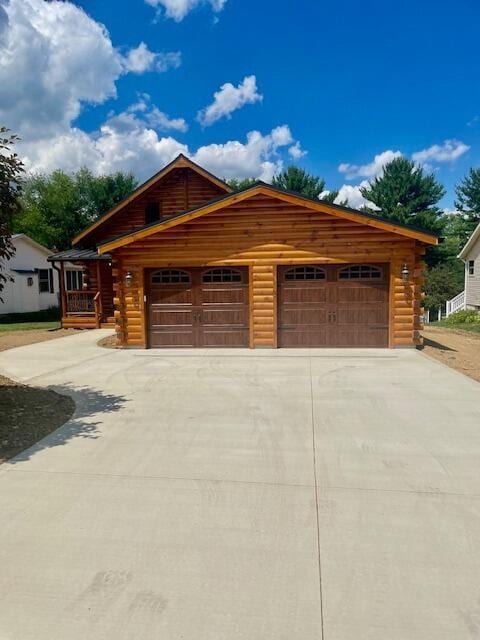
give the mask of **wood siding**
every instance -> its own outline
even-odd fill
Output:
[[[145,207],[150,202],[158,202],[160,206],[160,213],[162,218],[171,216],[176,213],[201,205],[225,193],[222,189],[189,168],[177,169],[153,186],[110,219],[89,234],[88,243],[92,245],[97,244],[109,238],[132,231],[145,226]]]
[[[410,346],[417,344],[421,310],[421,264],[424,247],[418,241],[387,231],[336,217],[328,213],[320,213],[268,196],[262,195],[225,208],[205,216],[152,235],[115,251],[117,287],[115,302],[119,345],[127,346],[146,346],[146,316],[144,308],[144,269],[166,266],[243,265],[250,267],[250,347],[277,347],[277,265],[297,264],[388,263],[390,267],[389,298],[389,347]],[[124,291],[124,276],[127,271],[134,273],[134,284],[128,291]],[[409,283],[404,283],[401,276],[402,265],[406,263],[412,275]]]

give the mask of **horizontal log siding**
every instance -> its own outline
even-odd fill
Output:
[[[143,269],[137,266],[125,264],[121,261],[116,260],[114,264],[114,308],[115,327],[117,338],[117,346],[128,347],[146,347],[146,324],[144,320],[145,307],[144,300]],[[125,277],[128,271],[133,274],[133,283],[131,287],[125,287]]]
[[[261,196],[177,226],[116,250],[114,254],[122,262],[124,270],[139,270],[137,281],[141,281],[140,271],[144,268],[167,266],[191,266],[250,265],[251,327],[251,346],[276,346],[277,335],[276,320],[276,270],[278,265],[312,263],[384,262],[390,264],[390,347],[412,345],[418,340],[417,334],[421,309],[421,284],[419,274],[408,284],[403,283],[401,275],[402,266],[406,261],[413,275],[423,249],[419,243],[399,235],[325,214],[317,213],[270,197]],[[127,345],[135,346],[145,345],[145,316],[141,310],[139,299],[130,291],[121,310]]]
[[[88,237],[88,244],[97,244],[109,238],[133,231],[145,225],[145,208],[148,202],[159,202],[162,217],[167,217],[185,210],[205,203],[225,193],[224,191],[190,169],[176,169],[171,174],[149,189],[121,211],[91,233]]]
[[[277,270],[275,265],[251,265],[250,282],[250,347],[277,347],[277,323],[276,319],[277,313],[277,295],[276,272]]]

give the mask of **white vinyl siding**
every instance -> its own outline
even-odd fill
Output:
[[[465,280],[466,304],[468,308],[480,308],[480,239],[478,239],[474,246],[470,249],[469,254],[466,258],[465,263]]]

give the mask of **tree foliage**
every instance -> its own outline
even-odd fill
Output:
[[[457,231],[460,236],[462,241],[463,246],[480,222],[480,168],[471,168],[469,172],[456,188],[456,196],[455,207],[461,213],[457,217]]]
[[[13,223],[19,209],[19,198],[21,191],[21,177],[24,171],[23,164],[12,148],[19,139],[15,134],[9,134],[8,128],[0,127],[0,292],[2,291],[8,276],[3,272],[5,268],[5,262],[13,256],[15,251],[12,241],[12,233]]]
[[[338,191],[332,191],[326,192],[325,187],[325,180],[317,176],[310,174],[303,169],[294,165],[290,165],[287,169],[273,177],[272,184],[277,187],[285,190],[294,192],[313,199],[319,199],[330,202],[333,202],[338,195]]]
[[[254,178],[245,178],[241,179],[237,178],[232,178],[225,181],[235,192],[243,190],[255,184],[258,181]]]
[[[111,175],[96,176],[89,170],[84,168],[72,175],[59,170],[47,175],[35,175],[28,177],[25,181],[21,200],[22,208],[21,214],[16,219],[14,227],[17,232],[24,232],[40,243],[52,249],[63,250],[70,247],[72,238],[96,219],[130,194],[136,186],[136,181],[133,175],[119,172]]]
[[[446,262],[432,267],[426,271],[425,278],[425,297],[424,304],[426,309],[437,309],[445,306],[445,301],[452,298],[460,293],[464,287],[464,267],[462,261],[458,260],[454,262]]]
[[[367,212],[395,221],[423,228],[435,232],[440,232],[442,228],[442,211],[437,205],[445,193],[445,189],[432,174],[425,174],[424,170],[404,157],[398,157],[385,165],[382,175],[374,179],[368,186],[361,188],[361,192],[364,198],[374,205],[374,207],[366,207]]]

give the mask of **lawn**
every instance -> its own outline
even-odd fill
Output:
[[[480,333],[480,323],[466,323],[450,324],[443,320],[441,321],[433,322],[426,326],[440,327],[451,330],[458,330],[471,332],[476,333]]]
[[[38,330],[42,329],[47,330],[60,328],[60,322],[56,321],[46,321],[42,322],[18,322],[6,324],[0,324],[0,332],[19,331]]]

